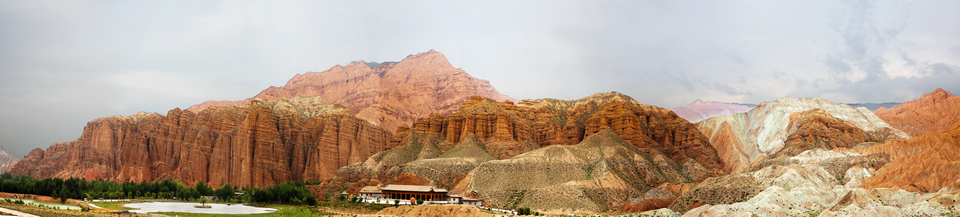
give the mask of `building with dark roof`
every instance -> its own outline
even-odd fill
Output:
[[[398,199],[405,200],[413,198],[426,201],[448,201],[447,190],[442,188],[438,188],[431,186],[409,185],[391,185],[393,184],[385,186],[379,188],[383,197],[387,199]]]

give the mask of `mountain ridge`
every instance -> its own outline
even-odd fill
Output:
[[[336,65],[325,71],[297,74],[281,87],[271,86],[253,97],[239,101],[208,101],[186,109],[196,113],[212,106],[242,105],[254,99],[271,100],[281,98],[291,98],[295,96],[319,96],[327,101],[343,105],[357,116],[394,133],[398,127],[412,125],[417,118],[426,117],[431,114],[448,114],[456,110],[462,102],[474,94],[502,101],[516,101],[511,98],[498,92],[488,81],[472,77],[461,69],[454,68],[442,53],[431,50],[426,52],[408,56],[399,62],[370,63],[361,61],[354,61],[344,66]]]
[[[960,96],[956,96],[945,90],[939,88],[932,92],[923,94],[920,98],[900,104],[889,109],[881,108],[874,112],[876,115],[896,128],[900,129],[914,136],[936,133],[948,129],[955,122],[960,120]]]

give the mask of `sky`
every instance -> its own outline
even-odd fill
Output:
[[[162,113],[211,100],[239,100],[251,97],[270,86],[281,86],[296,74],[324,70],[358,60],[378,62],[401,60],[408,55],[434,50],[443,53],[452,64],[475,77],[488,80],[502,93],[516,99],[576,99],[600,92],[617,91],[631,96],[641,103],[668,108],[683,106],[697,100],[756,104],[784,97],[817,97],[844,103],[908,102],[940,87],[960,95],[960,1],[496,1],[42,1],[0,1],[0,102],[0,147],[20,159],[31,150],[78,139],[87,122],[103,117],[134,114],[141,111]]]

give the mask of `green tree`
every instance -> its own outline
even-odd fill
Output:
[[[58,198],[60,197],[60,193],[56,190],[55,190],[49,195],[54,198]]]
[[[213,192],[212,188],[201,180],[197,180],[195,183],[194,188],[198,191],[200,195],[205,196],[213,196]]]
[[[312,206],[316,206],[317,205],[319,201],[312,195],[308,195],[310,196],[307,196],[305,203]]]
[[[228,184],[223,184],[220,189],[216,190],[214,194],[222,200],[224,201],[228,201],[232,198],[233,198],[235,192],[234,191],[233,187],[232,187]]]

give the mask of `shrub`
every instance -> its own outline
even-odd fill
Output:
[[[531,209],[527,207],[522,207],[524,208],[519,208],[517,212],[518,215],[530,215],[531,213]]]
[[[316,206],[317,205],[319,201],[312,195],[310,195],[305,199],[305,203],[312,206]]]

